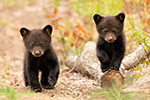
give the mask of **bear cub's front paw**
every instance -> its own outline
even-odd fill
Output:
[[[31,87],[31,91],[37,92],[41,92],[42,91],[41,87]]]
[[[54,87],[54,82],[50,79],[47,80],[49,81],[45,83],[41,82],[42,87],[45,89],[53,89]]]
[[[48,84],[47,85],[43,85],[41,86],[45,89],[53,89],[55,87],[53,86],[52,86]]]

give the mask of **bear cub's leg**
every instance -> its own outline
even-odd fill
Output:
[[[110,66],[110,62],[111,62],[109,57],[107,53],[105,52],[106,51],[100,48],[99,47],[98,45],[96,51],[97,49],[97,56],[101,63],[101,67],[102,71],[103,72],[107,71],[111,65]]]
[[[48,71],[49,70],[46,70],[42,71],[41,80],[41,84],[43,88],[48,89],[53,89],[55,84],[57,83],[59,72],[59,68],[56,64],[56,67]]]
[[[39,83],[38,76],[39,71],[37,70],[33,70],[29,69],[28,72],[28,77],[31,88],[31,90],[35,91],[36,92],[41,92],[42,90]]]
[[[27,74],[26,65],[24,65],[24,71],[23,69],[24,79],[25,85],[26,87],[29,86],[29,82]]]
[[[47,79],[48,81],[48,77],[49,71],[48,70],[44,70],[43,72],[42,70],[41,79],[41,84],[43,88],[48,89],[49,89],[49,85]]]

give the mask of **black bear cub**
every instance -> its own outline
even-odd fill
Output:
[[[93,17],[94,20],[96,25],[97,30],[99,34],[98,40],[97,42],[96,53],[97,51],[97,56],[101,63],[101,66],[102,72],[105,72],[111,69],[119,71],[119,68],[121,63],[124,56],[125,50],[125,46],[126,38],[123,30],[124,26],[125,13],[119,13],[118,15],[114,16],[108,16],[104,17],[98,14],[95,14]]]
[[[43,30],[39,29],[29,30],[26,28],[21,28],[20,30],[21,36],[22,34],[24,44],[26,48],[25,52],[24,63],[24,70],[23,68],[24,74],[23,72],[24,76],[25,86],[31,86],[31,90],[35,91],[36,92],[41,92],[42,90],[41,86],[46,89],[50,89],[55,87],[54,86],[56,83],[58,79],[59,71],[59,64],[57,56],[55,53],[51,44],[51,40],[52,28],[49,24],[42,29]],[[41,72],[41,79],[39,84],[39,80],[38,76],[40,70]]]

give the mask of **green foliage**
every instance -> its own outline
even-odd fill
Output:
[[[10,100],[18,100],[22,97],[25,96],[30,97],[34,95],[42,96],[46,96],[45,95],[40,93],[36,93],[32,91],[27,92],[25,93],[21,93],[17,92],[15,88],[11,86],[6,86],[0,85],[0,96],[3,96]]]
[[[2,4],[3,2],[3,7],[14,7],[14,6],[18,5],[18,0],[12,0],[14,1],[10,0],[3,0]]]
[[[72,10],[76,12],[80,15],[84,16],[83,21],[87,23],[91,23],[89,24],[93,23],[93,20],[92,19],[94,14],[97,13],[103,15],[115,15],[122,10],[122,8],[123,0],[68,0],[72,2],[71,3]]]
[[[134,31],[132,35],[132,39],[135,40],[137,44],[139,44],[143,47],[145,52],[146,52],[147,56],[144,58],[148,58],[147,62],[146,62],[148,66],[150,62],[149,56],[150,58],[149,54],[150,50],[150,34],[144,31],[144,27],[143,29],[142,27],[140,31]]]
[[[143,77],[148,71],[149,73],[149,69],[147,69],[143,71],[141,65],[140,64],[136,66],[131,69],[130,70],[131,74],[132,73],[129,77],[133,78],[132,79],[132,82],[134,82],[138,80],[138,79]],[[142,63],[141,61],[141,64],[146,62],[147,61],[143,61]]]
[[[77,12],[81,15],[85,16],[89,16],[88,17],[94,14],[95,13],[105,14],[106,15],[119,13],[117,12],[120,11],[122,8],[123,0],[106,0],[108,1],[104,0],[68,0],[72,2],[72,10],[76,11]]]
[[[8,7],[6,8],[9,8],[21,5],[22,6],[23,5],[27,5],[35,3],[31,0],[2,0],[2,7],[4,8]],[[22,2],[23,2],[23,3],[22,4]]]
[[[36,92],[32,91],[28,91],[30,92],[23,93],[19,93],[20,97],[25,96],[31,97],[36,94],[34,93]],[[42,95],[39,93],[35,93],[38,94],[38,96]]]
[[[67,22],[67,25],[66,26],[61,24],[61,22],[65,19],[61,17],[58,17],[57,12],[58,14],[57,8],[54,8],[54,9],[53,13],[47,16],[47,18],[51,19],[51,22],[50,23],[58,34],[57,36],[54,36],[57,40],[59,43],[59,47],[61,48],[57,49],[57,54],[60,54],[59,59],[60,57],[63,63],[63,60],[69,55],[75,55],[73,54],[77,55],[80,54],[83,48],[84,44],[90,40],[91,40],[91,39],[93,35],[93,33],[88,31],[86,27],[85,26],[80,24],[81,23],[76,23],[74,26],[73,23]],[[72,26],[72,29],[69,30],[68,27],[71,26]]]
[[[3,59],[6,57],[2,56]]]
[[[147,32],[146,33],[142,27],[140,31],[134,31],[132,35],[134,37],[131,39],[136,40],[137,43],[139,44],[143,43],[147,44],[150,43],[150,39],[149,38],[150,36]]]
[[[50,6],[55,7],[61,6],[60,5],[60,0],[49,0]]]
[[[92,93],[92,98],[91,96],[90,100],[94,99],[95,100],[96,97],[97,99],[100,98],[106,98],[108,100],[130,100],[145,99],[143,100],[147,99],[144,97],[144,94],[133,92],[122,92],[122,90],[129,81],[131,79],[127,79],[127,81],[123,84],[119,87],[121,88],[117,88],[113,82],[112,86],[113,84],[113,89],[102,89],[99,91],[95,93]]]
[[[12,87],[7,87],[9,86],[3,87],[5,86],[0,86],[0,94],[1,96],[5,96],[7,98],[11,100],[17,100],[18,96],[18,92]]]
[[[143,44],[146,48],[144,49],[148,52],[150,49],[148,45],[150,42],[148,31],[145,29],[149,27],[148,19],[150,23],[150,18],[148,17],[149,15],[147,7],[148,7],[148,2],[136,0],[133,0],[129,2],[125,0],[77,0],[67,0],[64,2],[69,2],[71,7],[71,8],[70,12],[74,11],[78,13],[79,14],[79,18],[83,18],[82,21],[84,22],[77,22],[75,19],[73,22],[69,22],[67,18],[63,18],[58,16],[57,13],[57,8],[55,8],[54,13],[54,14],[49,15],[48,18],[50,18],[51,22],[50,23],[60,35],[61,36],[55,36],[58,41],[59,41],[60,45],[60,49],[57,50],[58,52],[63,54],[63,57],[59,57],[64,60],[66,56],[76,54],[76,55],[80,54],[85,43],[87,42],[83,37],[89,36],[88,41],[91,40],[93,41],[93,37],[95,37],[90,34],[90,31],[93,31],[93,18],[92,18],[95,13],[98,13],[105,16],[106,15],[115,15],[120,12],[125,12],[126,16],[125,25],[125,29],[128,41],[127,42],[128,47],[127,52],[128,54],[132,52],[133,47],[138,44]],[[60,6],[61,1],[59,0],[53,0],[49,2],[54,6],[51,7],[56,7]],[[77,29],[75,27],[80,24],[81,28]],[[76,38],[75,35],[70,35],[75,33],[78,34]],[[141,14],[138,12],[143,12],[143,15],[139,15]],[[147,60],[146,63],[149,64],[149,60]],[[86,30],[86,32],[83,32],[82,29]],[[141,27],[142,25],[142,29],[138,28],[139,26]],[[131,28],[127,31],[126,28]],[[66,25],[61,23],[67,23]],[[135,30],[135,25],[137,30],[139,31]],[[78,35],[81,33],[83,35]],[[76,42],[79,41],[78,43]]]

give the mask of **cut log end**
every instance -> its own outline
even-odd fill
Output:
[[[114,70],[110,70],[105,73],[104,74],[101,78],[101,87],[104,88],[113,88],[113,84],[112,86],[113,83],[118,89],[124,82],[124,78],[119,71]]]

